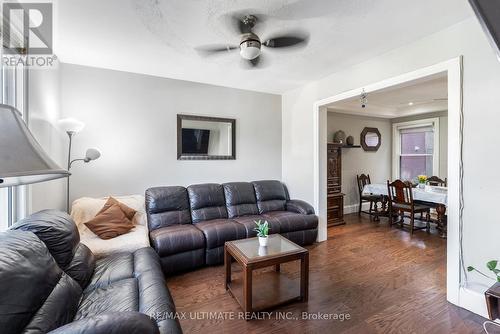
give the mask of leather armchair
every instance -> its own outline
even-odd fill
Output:
[[[62,333],[183,333],[177,320],[161,318],[175,313],[175,307],[162,273],[158,255],[149,247],[142,248],[132,253],[128,252],[118,253],[96,260],[89,249],[81,244],[76,226],[70,216],[65,213],[52,210],[46,210],[35,214],[15,224],[8,231],[0,233],[0,256],[2,263],[0,270],[0,322],[1,332],[6,334],[23,332],[36,333],[56,332]]]

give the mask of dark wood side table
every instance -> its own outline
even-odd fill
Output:
[[[500,318],[500,302],[499,304],[500,296],[500,283],[498,282],[497,282],[485,292],[485,295],[487,306],[489,317],[492,320],[496,320],[494,319]]]
[[[245,313],[258,312],[295,301],[308,301],[309,255],[308,250],[299,246],[280,235],[276,234],[268,237],[268,247],[259,247],[258,238],[251,238],[226,242],[224,247],[225,279],[225,287],[240,305]],[[300,284],[280,272],[280,264],[300,259]],[[231,262],[233,258],[242,266],[243,272],[242,279],[231,280]],[[276,270],[257,274],[254,281],[253,271],[257,269],[273,266]]]

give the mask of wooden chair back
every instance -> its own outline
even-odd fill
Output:
[[[388,193],[389,203],[402,204],[413,206],[413,198],[412,185],[406,182],[400,180],[396,180],[393,182],[387,181]]]
[[[356,176],[357,180],[359,195],[361,196],[363,192],[365,185],[370,184],[371,184],[371,182],[369,174],[362,174]]]
[[[426,182],[428,185],[435,186],[440,186],[447,187],[447,178],[444,179],[446,180],[443,180],[437,176],[432,176],[428,178]]]

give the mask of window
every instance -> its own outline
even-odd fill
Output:
[[[27,83],[27,69],[21,64],[15,67],[11,66],[3,66],[3,61],[0,65],[0,103],[10,105],[15,107],[22,113],[25,120],[27,116],[25,112],[25,86]],[[21,219],[25,216],[27,209],[27,186],[17,186],[19,187],[0,188],[0,231],[6,229],[10,223]]]
[[[423,120],[393,124],[393,141],[394,145],[393,168],[393,179],[415,180],[418,175],[425,175],[430,176],[435,175],[439,175],[439,119],[427,119]]]

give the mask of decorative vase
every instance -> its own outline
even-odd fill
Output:
[[[419,183],[418,186],[420,189],[425,189],[425,183]]]
[[[346,138],[346,142],[348,146],[353,146],[354,144],[354,140],[353,136],[349,136]]]
[[[267,236],[265,237],[258,237],[259,241],[259,245],[262,247],[267,247],[268,243],[268,238]]]
[[[345,143],[345,138],[346,136],[344,131],[340,130],[334,134],[334,139],[333,137],[334,143],[343,144]]]

